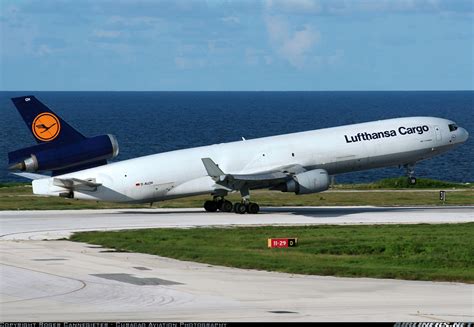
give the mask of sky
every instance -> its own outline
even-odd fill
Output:
[[[85,0],[0,0],[0,90],[65,91],[188,91],[206,91],[391,90],[474,90],[474,0],[320,0],[217,1]]]

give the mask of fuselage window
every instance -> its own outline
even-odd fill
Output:
[[[449,124],[449,130],[452,132],[457,130],[458,128],[456,124]]]

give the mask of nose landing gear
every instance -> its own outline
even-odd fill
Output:
[[[408,164],[404,165],[405,170],[408,177],[408,183],[411,185],[415,185],[417,181],[416,177],[414,176],[414,172],[415,164]]]

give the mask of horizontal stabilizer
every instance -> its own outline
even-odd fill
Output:
[[[13,174],[20,177],[26,178],[32,180],[34,180],[47,178],[50,176],[38,174],[25,172],[19,172],[17,173],[11,173]]]
[[[71,190],[83,190],[94,191],[98,188],[97,187],[102,185],[101,183],[97,183],[96,184],[95,179],[90,179],[84,180],[76,178],[54,178],[53,181],[53,185],[65,188]]]

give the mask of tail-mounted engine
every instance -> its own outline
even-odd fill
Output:
[[[86,138],[79,141],[63,144],[47,143],[43,143],[27,148],[14,151],[9,153],[9,161],[10,165],[9,169],[31,172],[46,171],[53,171],[53,176],[55,171],[63,171],[81,166],[97,164],[107,164],[106,159],[111,159],[117,156],[119,152],[119,148],[117,140],[113,135],[108,134],[90,138]]]

